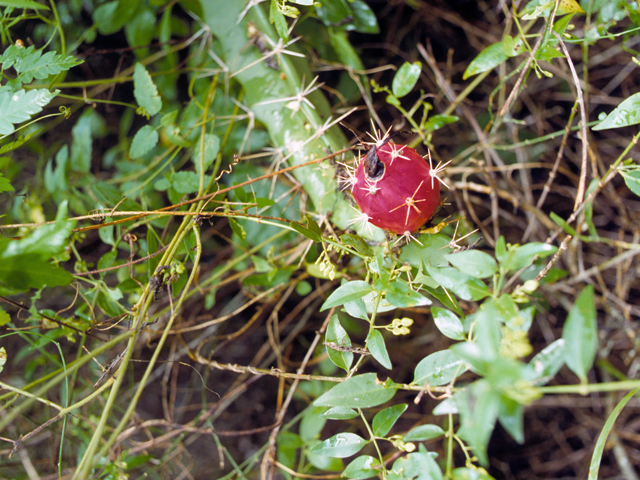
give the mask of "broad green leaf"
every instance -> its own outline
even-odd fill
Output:
[[[535,371],[537,383],[545,383],[551,379],[559,370],[564,364],[565,340],[561,338],[553,342],[532,358],[529,363]]]
[[[312,466],[320,470],[339,472],[344,470],[344,465],[342,459],[323,455],[319,455],[312,453],[312,451],[307,450],[305,454],[308,461]],[[314,440],[307,442],[307,447],[311,449],[322,443],[318,440]]]
[[[348,334],[340,323],[338,315],[333,315],[330,320],[326,330],[325,339],[326,343],[334,343],[340,346],[351,347],[352,344]],[[326,347],[329,358],[335,365],[348,372],[353,361],[354,356],[352,352],[348,351],[339,351],[328,345]]]
[[[442,334],[454,340],[465,340],[465,337],[463,325],[460,319],[452,312],[443,308],[433,307],[431,310],[436,326]]]
[[[367,282],[359,280],[355,280],[342,285],[330,295],[320,309],[321,312],[330,308],[342,305],[347,302],[353,301],[362,298],[373,291],[373,288]]]
[[[220,139],[217,135],[211,134],[205,134],[204,139],[200,138],[195,142],[194,154],[192,160],[195,166],[195,172],[200,173],[200,163],[202,159],[205,173],[213,163],[220,150]],[[201,147],[204,143],[204,155],[201,154]]]
[[[627,98],[614,109],[605,119],[595,126],[594,125],[593,130],[597,131],[606,129],[617,128],[633,125],[640,123],[640,93],[636,93]]]
[[[407,442],[410,441],[427,441],[444,435],[445,431],[440,427],[436,425],[430,424],[421,425],[413,429],[409,432],[403,437],[403,441]]]
[[[448,383],[467,369],[464,363],[452,350],[442,350],[429,355],[421,360],[415,368],[413,384],[424,385],[428,384],[431,386],[440,386]]]
[[[445,258],[455,267],[464,273],[480,279],[490,277],[497,272],[498,268],[496,261],[491,256],[484,252],[477,250],[466,250],[460,252],[447,254]]]
[[[200,179],[198,173],[191,171],[181,171],[179,172],[174,172],[171,176],[172,187],[180,194],[188,194],[195,193],[199,190]],[[207,185],[211,177],[205,174],[204,184]]]
[[[152,8],[146,5],[142,5],[135,13],[131,19],[124,26],[126,38],[129,45],[133,47],[143,47],[151,43],[156,33],[157,25],[156,16]],[[140,59],[147,57],[150,49],[146,48],[138,48],[134,49],[135,55]]]
[[[396,388],[392,387],[385,387],[384,383],[378,381],[375,373],[368,373],[351,377],[345,381],[336,385],[330,390],[314,401],[314,405],[319,406],[327,406],[332,407],[339,406],[351,408],[368,408],[383,404],[394,396],[396,392]]]
[[[339,237],[341,241],[345,246],[350,246],[354,248],[361,254],[367,256],[373,256],[373,251],[363,238],[357,235],[349,234],[344,234]]]
[[[392,86],[392,91],[395,96],[399,98],[404,96],[411,92],[418,80],[420,76],[422,66],[421,62],[417,61],[413,63],[405,62],[397,71],[393,79]]]
[[[157,145],[159,138],[158,132],[151,125],[145,125],[135,134],[130,147],[129,156],[133,159],[140,158],[151,150]]]
[[[640,390],[640,389],[635,389],[627,394],[616,406],[608,417],[596,443],[590,464],[588,480],[597,480],[600,464],[607,441],[607,437],[613,428],[615,422],[622,410],[630,399],[634,397]]]
[[[405,412],[408,407],[408,404],[399,404],[383,409],[374,416],[372,423],[372,428],[375,435],[381,437],[386,436],[401,415]]]
[[[8,179],[0,172],[0,193],[5,192],[11,192],[15,191],[14,187],[13,187]]]
[[[152,116],[158,113],[162,107],[162,101],[160,97],[156,86],[151,76],[146,69],[141,63],[136,63],[133,76],[134,84],[134,95],[138,103],[144,110],[147,114]]]
[[[593,285],[587,285],[580,294],[574,304],[563,327],[562,337],[565,341],[565,353],[564,360],[567,365],[580,379],[582,383],[587,383],[587,374],[593,364],[597,349],[597,333],[596,312],[594,298],[594,289]]]
[[[371,9],[363,0],[351,0],[349,4],[353,13],[353,25],[355,30],[360,33],[377,34],[380,30],[375,13]],[[350,29],[348,25],[347,29]]]
[[[346,0],[329,0],[317,5],[315,9],[318,16],[325,25],[331,27],[337,25],[343,25],[342,29],[346,29],[346,24],[352,22],[353,14]]]
[[[30,253],[4,257],[0,257],[0,283],[4,283],[8,287],[20,290],[27,290],[30,288],[41,288],[45,286],[53,287],[67,285],[73,281],[73,276],[65,270],[50,263],[37,254]]]
[[[491,294],[485,284],[480,280],[469,275],[465,274],[454,268],[449,267],[437,268],[427,267],[427,270],[432,279],[436,281],[441,286],[464,300],[471,301],[469,300],[477,301]]]
[[[509,58],[505,52],[503,42],[498,42],[487,47],[475,58],[471,62],[466,69],[463,75],[463,81],[472,76],[492,69],[504,62]]]
[[[535,257],[540,258],[544,258],[556,252],[558,247],[544,243],[536,242],[532,242],[521,246],[517,245],[510,245],[506,247],[506,253],[501,256],[496,255],[501,267],[511,271],[517,271],[532,264]]]
[[[372,456],[366,455],[362,455],[351,462],[340,476],[356,480],[365,479],[377,476],[380,471],[380,461]]]
[[[358,435],[351,433],[340,433],[324,441],[312,449],[311,453],[318,455],[322,455],[331,457],[344,458],[353,455],[362,449],[369,441],[364,439]]]
[[[299,432],[301,439],[306,442],[318,438],[328,419],[324,415],[327,409],[326,407],[311,407],[306,409],[300,423]]]
[[[131,18],[139,5],[140,0],[115,0],[101,5],[94,10],[93,19],[97,26],[99,32],[103,35],[108,35],[116,32],[122,28]]]
[[[40,9],[49,10],[49,7],[46,6],[31,0],[0,0],[0,6],[5,7],[23,8],[28,9],[33,9],[37,10]]]
[[[630,170],[626,171],[620,171],[620,173],[623,177],[626,185],[635,195],[640,196],[640,170]]]
[[[47,105],[59,93],[58,89],[52,92],[46,89],[35,89],[30,91],[20,90],[13,92],[4,91],[0,92],[0,135],[9,135],[15,131],[14,123],[15,124],[29,120],[31,116],[42,111],[43,107]]]
[[[565,57],[563,53],[555,48],[549,45],[545,45],[536,52],[535,58],[539,60],[547,61],[548,62],[556,58],[560,58]]]
[[[388,369],[392,369],[392,366],[386,347],[383,335],[376,329],[371,329],[366,340],[367,347],[373,357],[383,366]]]
[[[422,235],[420,238],[421,245],[416,242],[412,242],[402,248],[400,259],[403,262],[408,262],[413,268],[420,268],[428,266],[435,267],[448,265],[445,256],[449,244],[451,239],[443,234],[439,233],[430,235]]]
[[[391,283],[385,293],[386,300],[392,305],[399,308],[404,308],[429,305],[433,302],[416,291],[410,288],[408,284],[396,280]]]
[[[336,420],[346,420],[358,417],[360,415],[356,411],[350,408],[344,407],[332,407],[323,414],[329,419]]]

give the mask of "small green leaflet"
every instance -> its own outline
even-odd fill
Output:
[[[342,304],[362,298],[374,290],[369,283],[359,280],[355,280],[344,284],[332,293],[322,306],[320,310],[321,311],[337,306],[344,305]]]
[[[46,89],[38,89],[36,90],[20,90],[13,92],[4,91],[0,92],[0,135],[9,135],[15,131],[14,124],[26,121],[30,119],[32,115],[41,112],[43,107],[47,105],[59,93],[59,89],[52,92]]]
[[[145,125],[135,134],[130,147],[129,155],[133,160],[141,157],[147,153],[157,145],[159,138],[157,131],[151,125]]]
[[[413,63],[405,62],[399,69],[394,77],[392,84],[392,91],[395,96],[399,98],[404,96],[411,92],[418,80],[420,75],[422,66],[421,62],[417,61]]]
[[[162,107],[162,101],[160,97],[156,86],[146,68],[141,63],[136,63],[133,76],[134,84],[134,95],[138,103],[146,115],[152,116],[158,113]]]
[[[395,405],[382,410],[376,414],[372,422],[372,427],[373,431],[376,436],[383,437],[387,435],[398,419],[406,410],[408,408],[408,404],[403,404]]]
[[[635,169],[633,170],[621,170],[620,173],[623,177],[627,186],[632,192],[638,196],[640,196],[640,170]]]
[[[353,433],[340,433],[330,438],[315,446],[310,452],[314,454],[340,458],[344,458],[353,455],[362,449],[369,441]]]
[[[11,192],[15,191],[14,187],[11,184],[8,179],[3,176],[1,172],[0,174],[0,193],[7,191]]]

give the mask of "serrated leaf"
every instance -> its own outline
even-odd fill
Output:
[[[640,92],[632,95],[619,104],[605,119],[595,126],[593,128],[594,131],[623,127],[633,125],[640,123]]]
[[[410,441],[427,441],[444,435],[445,431],[440,427],[436,425],[428,424],[426,425],[421,425],[413,429],[409,432],[403,437],[403,441],[407,442]]]
[[[321,311],[337,306],[344,305],[342,304],[362,298],[373,291],[373,289],[369,283],[360,280],[356,280],[343,284],[330,295],[322,306],[320,310]]]
[[[351,347],[352,344],[348,334],[340,323],[338,315],[333,315],[330,320],[326,330],[325,339],[326,343],[334,343],[340,346]],[[352,351],[341,351],[334,349],[329,345],[327,345],[327,353],[331,361],[337,366],[348,372],[353,361],[354,356]]]
[[[383,409],[374,416],[372,423],[373,434],[379,437],[383,437],[387,435],[398,419],[406,410],[408,408],[408,404],[399,404]]]
[[[459,252],[447,254],[445,257],[452,265],[462,272],[480,279],[490,277],[499,270],[496,262],[491,256],[484,252],[477,250],[467,250]]]
[[[150,115],[155,115],[162,109],[162,101],[160,97],[156,86],[151,76],[146,69],[141,63],[136,63],[133,76],[134,84],[134,95],[139,105]]]
[[[27,48],[12,45],[5,50],[0,60],[3,64],[3,70],[11,66],[19,73],[17,80],[23,83],[28,83],[32,82],[34,78],[39,79],[45,79],[52,75],[56,75],[84,62],[81,60],[76,60],[73,56],[58,54],[54,51],[50,51],[43,54],[43,49],[35,50],[34,45]]]
[[[344,458],[353,455],[362,449],[369,442],[358,435],[351,433],[340,433],[330,438],[315,446],[311,451],[312,454],[340,458]]]
[[[43,5],[31,0],[0,0],[0,6],[7,7],[22,8],[39,10],[38,9],[50,10],[48,6]]]
[[[471,62],[466,69],[463,75],[463,81],[472,76],[492,69],[504,62],[510,57],[505,53],[503,42],[498,42],[491,45],[482,50]]]
[[[380,471],[380,460],[365,454],[353,460],[345,469],[341,476],[351,479],[358,480],[370,478],[378,475]]]
[[[336,385],[330,390],[314,401],[314,405],[319,406],[327,406],[332,407],[339,406],[351,408],[368,408],[380,405],[391,399],[396,394],[396,388],[392,387],[386,387],[383,383],[378,381],[375,373],[368,373],[351,377],[345,381]]]
[[[459,375],[466,370],[464,363],[455,353],[450,350],[442,350],[429,355],[421,360],[416,367],[414,373],[414,384],[424,385],[428,382],[430,386],[437,386],[447,384],[457,375]]]
[[[439,268],[427,267],[428,274],[441,286],[464,300],[471,301],[469,300],[477,301],[491,294],[485,284],[481,280],[465,274],[456,269],[449,267]]]
[[[458,316],[457,316],[452,312],[446,309],[434,307],[431,310],[436,326],[442,334],[454,340],[465,340],[464,328],[462,323]]]
[[[587,373],[591,368],[595,359],[597,348],[597,333],[596,312],[594,298],[594,285],[587,285],[582,291],[576,300],[563,327],[562,337],[565,341],[564,358],[566,364],[580,379],[582,383],[587,383]]]
[[[0,172],[0,193],[5,192],[11,192],[15,191],[14,187],[13,187],[8,179]]]
[[[47,89],[37,89],[28,91],[22,90],[11,92],[4,91],[0,92],[0,135],[9,135],[15,131],[14,124],[29,120],[31,116],[42,111],[43,107],[47,105],[60,91],[49,92]]]
[[[392,369],[392,366],[382,334],[376,329],[371,329],[366,340],[367,347],[373,357],[383,366],[388,369]]]
[[[393,78],[392,87],[392,91],[395,96],[399,98],[404,96],[411,92],[418,80],[420,75],[422,66],[421,62],[417,61],[413,63],[405,62],[398,70]]]
[[[159,138],[158,132],[150,125],[146,125],[137,131],[131,143],[129,155],[133,160],[141,157],[147,153],[157,145]]]

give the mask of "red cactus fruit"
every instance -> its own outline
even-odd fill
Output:
[[[378,227],[398,234],[407,235],[417,230],[431,218],[440,204],[440,191],[437,173],[440,169],[432,169],[425,159],[410,147],[387,142],[380,141],[369,150],[364,160],[360,161],[351,180],[352,186],[351,192],[367,221]]]

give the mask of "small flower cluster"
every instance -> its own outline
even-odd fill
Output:
[[[395,335],[406,335],[410,333],[409,327],[414,323],[413,320],[407,317],[401,319],[395,318],[392,323],[384,327],[385,328],[390,331]]]
[[[416,445],[411,442],[404,442],[401,435],[393,435],[387,439],[397,448],[401,451],[405,451],[409,453],[412,452],[416,449]]]
[[[315,264],[319,266],[320,272],[333,281],[335,277],[337,270],[336,265],[332,263],[328,256],[327,252],[323,250],[319,257],[316,261]]]

